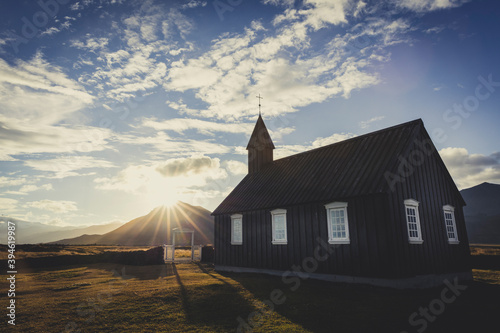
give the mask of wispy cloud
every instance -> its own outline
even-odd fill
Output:
[[[122,102],[134,97],[138,92],[143,93],[161,86],[167,71],[167,67],[164,56],[169,54],[178,56],[184,52],[192,49],[192,44],[186,40],[182,45],[176,37],[180,37],[180,41],[185,40],[194,28],[194,21],[188,18],[176,7],[168,8],[162,5],[155,4],[151,1],[144,1],[136,11],[119,21],[114,21],[111,25],[113,32],[112,36],[120,38],[122,43],[110,43],[110,37],[98,37],[87,35],[81,40],[72,41],[72,46],[90,51],[96,55],[90,60],[97,65],[94,71],[84,73],[80,79],[83,84],[94,89],[99,96]],[[201,5],[197,2],[193,2],[190,6]]]
[[[109,39],[105,37],[93,37],[89,34],[87,34],[83,39],[79,40],[72,40],[70,43],[71,46],[76,48],[79,49],[89,51],[94,53],[98,53],[106,49],[107,46],[109,42]]]
[[[405,8],[419,12],[436,11],[434,10],[446,9],[460,6],[465,3],[469,2],[471,0],[401,0],[403,1],[397,0],[399,1],[393,1],[396,5]]]
[[[26,183],[27,181],[27,179],[23,177],[15,177],[17,178],[12,177],[8,177],[0,176],[0,188],[5,187],[18,186]]]
[[[185,4],[182,5],[182,8],[184,9],[188,9],[199,7],[204,7],[207,5],[207,1],[191,0],[189,0],[189,2]]]
[[[142,120],[141,127],[149,127],[158,130],[164,130],[173,131],[179,133],[183,133],[189,130],[194,130],[201,134],[213,136],[215,132],[232,133],[237,133],[246,134],[250,133],[255,125],[252,123],[221,123],[189,118],[177,118],[166,120],[158,120],[155,118],[146,118]]]
[[[6,198],[0,197],[0,210],[3,212],[9,213],[16,212],[17,210],[17,206],[19,202],[18,200],[10,198]]]
[[[19,190],[19,192],[27,193],[36,191],[41,190],[43,190],[48,191],[53,190],[53,185],[49,183],[50,184],[45,184],[40,186],[34,185],[26,185],[22,186]]]
[[[94,141],[89,145],[91,150],[102,150],[105,140],[110,135],[106,129],[90,128],[83,125],[70,125],[72,116],[77,112],[91,105],[95,99],[79,83],[69,78],[60,67],[54,66],[45,61],[41,53],[37,53],[35,57],[28,61],[18,60],[15,65],[11,65],[0,58],[0,121],[0,160],[13,160],[13,155],[33,153],[81,151],[83,142]],[[63,120],[67,123],[62,125]]]
[[[248,172],[248,168],[247,164],[244,163],[239,161],[233,160],[228,160],[223,163],[223,164],[230,173],[234,175],[246,175]]]
[[[355,137],[356,135],[352,133],[334,133],[334,134],[328,137],[321,138],[317,138],[312,142],[311,146],[312,148],[316,148],[328,145],[342,141],[346,140],[347,139]]]
[[[218,168],[220,163],[220,159],[213,159],[207,156],[200,156],[198,157],[181,158],[175,159],[171,159],[157,166],[155,170],[165,177],[169,177],[188,176],[199,174],[207,171],[211,169]]]
[[[385,116],[377,116],[365,121],[361,121],[359,124],[359,126],[363,129],[370,127],[371,124],[375,122],[379,121],[385,118]]]
[[[45,30],[40,33],[41,36],[48,35],[49,35],[49,36],[57,33],[61,30],[55,27],[51,27]]]
[[[254,115],[252,91],[266,91],[265,109],[268,115],[274,115],[294,112],[298,108],[339,95],[348,98],[353,90],[364,88],[379,82],[377,74],[367,69],[371,63],[386,59],[384,47],[408,41],[403,35],[412,29],[403,18],[391,19],[366,17],[366,23],[352,28],[347,33],[338,35],[332,39],[322,51],[310,52],[313,47],[315,32],[327,26],[345,23],[356,9],[347,1],[326,2],[322,1],[309,1],[302,9],[287,8],[284,14],[276,16],[274,20],[275,33],[269,33],[259,21],[253,22],[243,33],[224,35],[213,41],[211,50],[196,58],[186,58],[173,62],[168,70],[164,89],[182,92],[192,90],[196,92],[196,97],[209,106],[205,109],[190,108],[188,104],[181,109],[192,116],[211,117],[233,120]]]
[[[75,155],[71,156],[63,156],[52,159],[47,159],[25,160],[23,164],[38,171],[48,172],[47,177],[59,178],[63,178],[71,176],[77,176],[81,174],[78,171],[86,169],[103,169],[115,167],[113,163],[102,159],[98,159],[90,156]]]
[[[27,203],[27,206],[30,207],[39,209],[49,211],[56,213],[65,213],[78,210],[76,203],[72,201],[59,201],[49,200],[45,199],[45,200],[36,201]]]
[[[342,141],[355,137],[356,137],[356,134],[350,133],[335,133],[330,136],[326,137],[319,137],[312,141],[303,145],[280,145],[276,147],[275,154],[276,158],[281,158],[313,149],[336,143]]]
[[[189,156],[199,154],[213,155],[226,154],[232,152],[232,148],[225,145],[207,140],[202,140],[178,138],[172,138],[163,132],[161,131],[150,135],[134,134],[125,134],[116,136],[116,141],[123,144],[143,146],[147,154],[155,158],[160,158],[168,156]]]

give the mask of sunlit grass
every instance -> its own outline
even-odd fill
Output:
[[[100,254],[105,252],[118,251],[122,252],[125,251],[137,251],[150,249],[152,246],[137,247],[133,246],[107,246],[85,245],[81,246],[75,245],[45,245],[17,245],[15,253],[16,259],[54,256],[69,255],[89,255]],[[0,246],[0,260],[6,260],[8,255],[7,248],[6,245]]]
[[[500,256],[500,245],[485,245],[475,244],[470,246],[471,251],[471,255],[496,255]]]
[[[251,274],[218,274],[210,265],[191,263],[147,266],[127,266],[116,264],[94,264],[82,267],[75,266],[19,271],[17,275],[16,288],[17,324],[15,330],[22,332],[61,332],[81,329],[82,332],[234,332],[239,325],[238,318],[250,325],[254,332],[385,332],[416,331],[408,322],[409,315],[441,296],[442,287],[424,290],[396,290],[358,285],[340,284],[309,280],[303,280],[295,292],[279,277]],[[429,325],[425,332],[457,332],[483,328],[494,324],[497,300],[500,296],[500,271],[493,269],[473,269],[475,281],[453,303],[447,304],[445,312]],[[281,290],[285,299],[283,304],[274,304],[275,311],[270,311],[267,305],[274,290]],[[8,290],[6,275],[0,275],[0,290]]]
[[[261,303],[239,283],[216,273],[210,268],[190,263],[186,264],[147,266],[129,266],[97,264],[79,268],[59,269],[18,274],[16,301],[18,305],[16,327],[25,331],[36,332],[46,329],[59,332],[64,330],[66,326],[78,328],[88,332],[107,330],[130,332],[226,332],[235,328],[237,316],[251,313]],[[300,326],[280,319],[293,328],[300,329]],[[2,280],[0,286],[4,289],[5,276],[1,276]],[[274,313],[273,317],[280,317]]]

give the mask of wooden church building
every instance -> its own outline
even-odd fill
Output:
[[[273,161],[274,145],[260,114],[248,144],[248,174],[211,214],[215,216],[215,269],[219,271],[246,272],[258,272],[282,276],[285,283],[303,276],[330,281],[362,283],[399,288],[431,287],[442,284],[446,280],[468,280],[472,278],[469,262],[470,252],[463,212],[464,201],[420,119]]]

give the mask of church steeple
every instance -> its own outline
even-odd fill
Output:
[[[270,136],[268,131],[260,114],[257,121],[251,136],[248,144],[246,148],[248,151],[248,169],[249,175],[260,170],[267,164],[273,162],[273,151],[275,147]]]

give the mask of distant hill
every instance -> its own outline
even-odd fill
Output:
[[[122,245],[135,246],[171,244],[172,240],[172,229],[177,228],[183,228],[195,230],[194,239],[194,243],[198,245],[203,244],[213,244],[214,235],[213,224],[213,218],[211,212],[199,206],[193,206],[179,201],[177,204],[171,207],[160,206],[152,210],[149,214],[132,220],[115,230],[102,235],[83,235],[79,237],[68,239],[63,239],[52,243],[79,245],[87,244],[108,245]],[[184,237],[180,234],[176,240],[176,244],[189,244],[191,235]]]
[[[77,228],[70,226],[65,227],[49,225],[37,222],[31,222],[0,215],[0,234],[5,235],[7,232],[7,222],[11,221],[16,223],[16,244],[34,244],[52,242],[64,238],[71,238],[83,235],[84,234],[103,234],[113,230],[121,226],[123,224],[117,221],[106,224],[89,226],[90,227]],[[5,243],[5,239],[0,239],[0,243]]]
[[[464,209],[465,220],[470,243],[489,244],[500,244],[500,184],[485,183],[460,191],[467,204]]]

